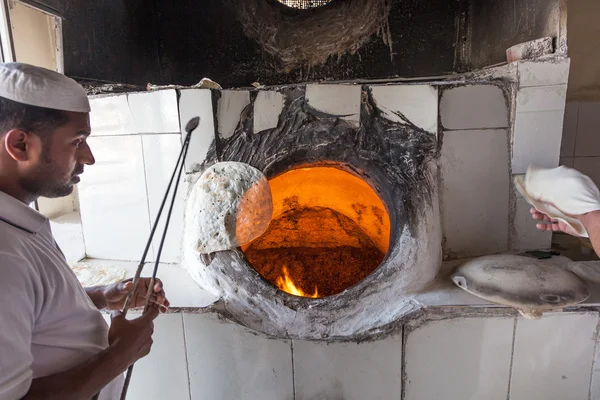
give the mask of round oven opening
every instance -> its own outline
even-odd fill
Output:
[[[242,248],[249,263],[266,279],[283,291],[294,295],[314,298],[330,296],[339,293],[363,280],[379,266],[388,251],[390,239],[390,218],[382,201],[376,193],[365,181],[350,173],[334,167],[320,166],[290,170],[269,180],[273,199],[273,217],[267,231],[261,236]]]

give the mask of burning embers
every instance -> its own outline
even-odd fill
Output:
[[[384,205],[372,188],[362,180],[347,172],[331,167],[298,168],[269,180],[273,197],[273,218],[267,232],[242,249],[249,262],[262,276],[282,290],[293,295],[316,298],[337,294],[363,280],[379,266],[388,250],[390,234],[390,222]]]

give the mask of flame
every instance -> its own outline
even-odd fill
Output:
[[[284,275],[277,277],[276,282],[277,287],[281,290],[290,294],[298,296],[313,298],[319,298],[317,287],[315,285],[315,290],[313,294],[306,293],[296,286],[290,276],[288,270],[285,265],[282,270]]]

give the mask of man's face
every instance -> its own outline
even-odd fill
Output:
[[[47,136],[45,140],[39,139],[39,148],[36,159],[26,176],[21,179],[21,185],[30,192],[38,196],[53,198],[66,196],[72,193],[74,185],[80,181],[79,175],[83,173],[84,165],[92,165],[95,161],[86,139],[90,135],[89,114],[68,112],[69,121]]]

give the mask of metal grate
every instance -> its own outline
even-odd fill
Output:
[[[333,0],[277,0],[281,3],[287,6],[292,8],[303,9],[308,9],[323,6],[331,2]]]

